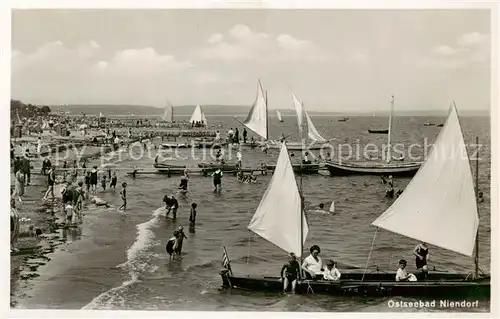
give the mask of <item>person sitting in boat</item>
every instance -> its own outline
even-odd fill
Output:
[[[246,179],[246,177],[242,171],[240,169],[237,173],[237,180],[239,183],[243,183]]]
[[[311,164],[311,162],[308,157],[309,153],[307,152],[305,152],[305,155],[303,160],[303,164]]]
[[[300,266],[296,258],[296,256],[292,251],[289,255],[289,262],[282,267],[280,275],[280,281],[283,281],[283,293],[287,290],[289,285],[291,285],[291,292],[295,294],[295,290],[297,282],[301,280],[300,270]]]
[[[307,279],[311,279],[315,280],[318,275],[321,276],[324,270],[324,266],[322,260],[319,256],[320,251],[320,247],[314,244],[310,249],[310,255],[305,258],[301,268],[306,272],[305,274]]]
[[[334,260],[329,260],[327,263],[327,268],[324,270],[323,275],[323,279],[326,280],[333,281],[337,281],[340,279],[341,275],[340,271],[336,268],[336,264]]]
[[[399,267],[396,273],[396,278],[395,278],[397,282],[410,281],[417,281],[417,280],[416,276],[410,273],[407,273],[405,269],[407,264],[406,260],[402,259],[399,262]]]
[[[483,192],[479,192],[478,195],[478,202],[480,203],[484,202],[484,196]]]
[[[422,271],[422,274],[424,278],[426,278],[428,274],[428,269],[427,262],[429,255],[428,247],[424,241],[416,246],[413,252],[413,253],[416,257],[416,267],[417,269]]]

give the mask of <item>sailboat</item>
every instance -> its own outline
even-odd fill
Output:
[[[409,177],[414,176],[422,164],[422,162],[399,162],[397,163],[391,162],[392,158],[391,148],[392,124],[392,112],[394,105],[394,96],[392,96],[391,103],[391,115],[389,118],[388,138],[386,162],[367,162],[345,161],[340,159],[337,161],[327,160],[325,163],[326,168],[328,169],[331,176],[360,175],[382,175],[405,176]]]
[[[484,273],[479,269],[478,238],[478,229],[479,221],[477,208],[478,178],[478,162],[476,162],[476,189],[475,189],[464,140],[455,106],[453,106],[446,122],[438,137],[430,155],[400,197],[381,215],[371,225],[376,226],[374,241],[379,228],[410,238],[443,248],[449,251],[471,257],[475,251],[475,269],[473,273],[434,272],[431,268],[427,277],[409,282],[395,282],[395,272],[383,272],[376,268],[376,272],[367,273],[368,263],[373,248],[372,244],[367,262],[363,272],[343,272],[340,280],[335,282],[320,280],[312,281],[306,280],[297,285],[296,292],[301,293],[315,292],[336,295],[366,295],[415,297],[420,296],[446,298],[450,297],[473,298],[473,301],[490,297],[490,275]],[[288,252],[298,250],[299,237],[304,239],[308,228],[297,226],[302,216],[298,216],[296,208],[291,207],[297,200],[287,193],[287,201],[280,201],[276,205],[269,196],[271,183],[249,227],[260,236]],[[229,259],[220,273],[224,287],[232,287],[250,290],[273,291],[278,292],[282,290],[282,284],[278,277],[241,277],[233,275]],[[280,196],[279,190],[272,190],[276,196]],[[285,179],[285,174],[280,172],[279,176]],[[280,185],[293,185],[291,181]],[[291,205],[284,209],[281,205]],[[441,230],[445,223],[446,231]],[[287,242],[294,244],[286,246]],[[435,254],[433,259],[439,258]]]
[[[201,106],[198,104],[195,109],[189,121],[189,123],[193,124],[196,126],[205,126],[207,125],[207,121],[205,115],[202,110]],[[197,125],[195,123],[201,123]]]
[[[282,116],[279,110],[276,110],[277,117],[280,122],[284,122],[282,118]]]
[[[167,101],[168,105],[165,108],[163,116],[160,118],[164,121],[168,122],[173,123],[174,115],[173,105],[168,102]]]
[[[392,99],[390,107],[389,118],[389,129],[369,129],[368,132],[372,134],[389,134],[390,132],[390,128],[392,124],[393,111],[394,107],[394,96],[392,96]],[[371,115],[374,116],[375,116],[375,114]]]

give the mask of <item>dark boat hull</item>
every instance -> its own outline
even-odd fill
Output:
[[[310,174],[318,174],[319,172],[319,164],[302,164],[304,165],[296,164],[292,165],[292,166],[295,173]],[[266,169],[274,171],[276,167],[276,165],[266,165]]]
[[[238,169],[238,168],[237,164],[218,164],[200,163],[199,162],[198,167],[205,170],[215,170],[219,169],[224,172],[230,171],[234,171]]]
[[[327,161],[325,165],[331,176],[363,175],[387,175],[409,177],[414,176],[422,164],[417,162],[411,163],[395,163],[385,164],[381,163],[371,164],[372,163],[365,164],[355,163]]]
[[[468,280],[468,276],[464,274],[440,274],[430,275],[425,281],[407,282],[395,282],[395,274],[367,274],[362,281],[362,273],[353,273],[351,274],[342,274],[342,279],[337,282],[319,280],[311,281],[313,280],[302,281],[296,288],[296,292],[300,294],[315,293],[334,295],[382,296],[435,297],[442,299],[446,297],[453,297],[470,298],[472,302],[478,299],[490,297],[490,277],[486,277],[476,280]],[[278,292],[283,291],[283,283],[276,277],[239,277],[230,275],[224,269],[221,273],[223,287],[228,288],[235,288],[253,291]]]
[[[388,130],[368,130],[369,133],[374,134],[388,134]]]
[[[154,168],[159,169],[168,169],[173,170],[177,169],[178,170],[182,170],[186,168],[186,166],[184,165],[177,165],[161,163],[157,163],[153,164]]]

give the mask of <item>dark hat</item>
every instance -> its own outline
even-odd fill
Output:
[[[321,252],[320,247],[316,245],[313,245],[310,249],[310,253],[312,254],[314,250],[317,250],[319,254]]]

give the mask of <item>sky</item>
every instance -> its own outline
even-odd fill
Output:
[[[454,99],[461,110],[488,110],[490,105],[490,16],[487,10],[238,10],[233,9],[219,10],[57,10],[44,10],[12,10],[11,97],[27,102],[52,105],[71,104],[130,104],[163,107],[169,101],[174,105],[212,104],[223,105],[251,105],[256,98],[258,78],[268,93],[269,108],[293,108],[291,92],[303,101],[306,109],[317,111],[387,111],[393,93],[396,110],[446,110]]]

